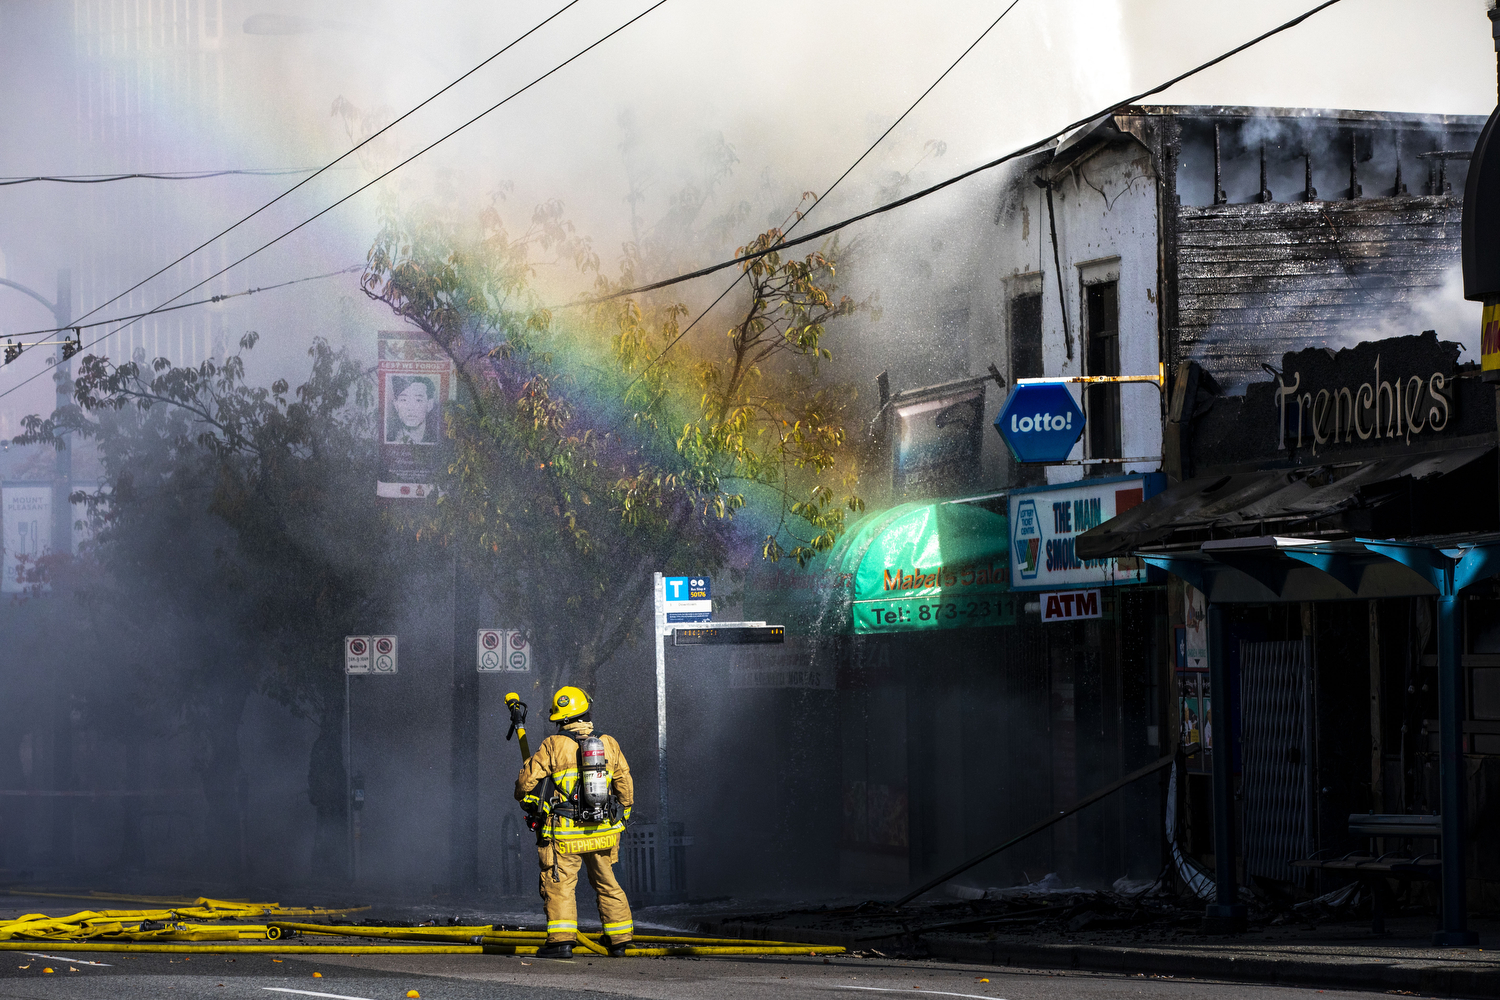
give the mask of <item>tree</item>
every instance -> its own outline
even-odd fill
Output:
[[[96,440],[105,472],[106,488],[86,498],[97,525],[96,550],[109,582],[101,596],[122,620],[138,622],[133,637],[140,659],[155,669],[159,697],[204,735],[207,747],[200,770],[212,817],[211,843],[237,844],[238,725],[247,697],[258,689],[320,727],[309,761],[308,790],[317,818],[313,864],[321,871],[342,871],[347,803],[342,751],[342,637],[388,616],[398,596],[397,583],[425,557],[421,549],[383,531],[383,514],[370,488],[376,473],[371,384],[353,359],[316,339],[309,379],[293,392],[283,379],[261,388],[246,383],[242,356],[181,368],[159,358],[149,366],[85,357],[74,389],[77,405],[47,419],[28,418],[25,441],[44,441],[66,431]],[[254,347],[254,333],[241,339],[242,351]]]
[[[747,294],[729,331],[727,356],[710,344],[685,360],[652,364],[652,358],[678,339],[685,305],[614,298],[560,320],[539,305],[531,282],[545,254],[597,273],[599,259],[552,202],[537,209],[525,231],[509,233],[495,204],[468,224],[429,206],[388,215],[367,260],[365,292],[431,338],[453,362],[462,394],[446,426],[452,452],[436,505],[410,510],[409,531],[439,532],[501,607],[527,626],[549,680],[593,685],[598,669],[643,623],[639,610],[650,592],[653,571],[714,572],[725,566],[740,543],[732,520],[751,498],[769,522],[760,547],[766,559],[788,552],[800,562],[829,547],[843,528],[843,510],[861,507],[852,492],[837,500],[829,479],[848,485],[847,436],[840,421],[850,393],[837,391],[818,367],[833,359],[821,342],[826,324],[860,307],[832,290],[836,246],[795,259],[772,254],[745,265]],[[629,251],[619,284],[599,280],[605,294],[631,282],[639,258]],[[773,247],[783,236],[773,228],[747,247]]]

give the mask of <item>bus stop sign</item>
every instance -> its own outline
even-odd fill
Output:
[[[1018,463],[1064,462],[1083,431],[1085,422],[1083,413],[1064,383],[1018,385],[1012,392],[995,422],[995,427],[1007,444]]]

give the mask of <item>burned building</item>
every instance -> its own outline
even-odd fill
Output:
[[[961,340],[936,385],[882,383],[877,421],[890,460],[890,504],[863,517],[816,572],[845,600],[819,603],[807,658],[826,665],[836,691],[819,692],[842,748],[843,833],[825,860],[850,884],[909,883],[931,875],[1186,742],[1211,743],[1215,703],[1200,648],[1202,597],[1123,546],[1094,553],[1079,539],[1152,502],[1199,463],[1217,470],[1265,459],[1252,450],[1275,445],[1273,429],[1260,426],[1268,376],[1287,362],[1431,327],[1439,303],[1464,316],[1456,283],[1466,159],[1483,123],[1480,118],[1293,109],[1147,106],[1116,112],[1018,163],[992,186],[983,218],[966,219],[967,267],[930,318],[928,341]],[[970,873],[982,883],[1048,870],[1082,880],[1154,875],[1161,865],[1162,788],[1144,781]],[[1136,383],[1069,384],[1088,422],[1066,462],[1021,466],[986,425],[1020,380],[1143,375]],[[1332,817],[1346,806],[1424,802],[1419,772],[1398,789],[1392,788],[1308,804],[1307,850],[1342,841]],[[1453,342],[1469,331],[1453,325],[1403,351],[1435,359],[1422,390],[1449,401],[1467,371]],[[1330,682],[1370,667],[1349,636],[1351,610],[1327,607],[1317,642]],[[1208,758],[1200,754],[1185,779],[1182,845],[1207,855]],[[747,615],[791,620],[797,580],[751,573]],[[1493,427],[1493,408],[1473,403],[1415,444],[1442,450]],[[1367,753],[1324,742],[1321,773],[1386,781]],[[992,591],[959,600],[970,564],[1005,576]],[[1035,806],[997,810],[962,793],[979,780],[996,782],[994,801]],[[960,764],[940,768],[922,734],[941,731]],[[1326,700],[1313,710],[1329,733],[1349,707]],[[998,752],[1006,766],[969,774],[984,748]],[[1311,413],[1302,429],[1305,450],[1326,433]],[[1084,595],[1054,615],[1051,595]],[[1401,644],[1409,630],[1392,625],[1380,642]],[[1246,640],[1291,641],[1268,626]],[[952,568],[959,582],[948,587],[932,571]],[[1381,516],[1426,516],[1410,504]],[[992,360],[1005,389],[984,371]],[[1283,847],[1260,843],[1265,858]]]
[[[1462,299],[1456,290],[1461,196],[1469,155],[1483,122],[1475,117],[1265,108],[1149,106],[1109,115],[1027,162],[999,192],[991,254],[1001,278],[990,290],[994,322],[1005,327],[1010,377],[1129,374],[1150,375],[1195,360],[1225,392],[1238,393],[1285,352],[1315,346],[1337,348],[1376,336],[1411,332],[1436,298]],[[1160,456],[1158,433],[1165,401],[1156,390],[1143,386],[1091,387],[1082,398],[1093,426],[1072,458],[1103,465],[1122,457],[1126,471],[1147,471]],[[1083,473],[1054,468],[1053,481]]]

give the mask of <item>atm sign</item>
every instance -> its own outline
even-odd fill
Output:
[[[1043,622],[1052,622],[1101,618],[1101,591],[1097,589],[1047,592],[1039,594]]]

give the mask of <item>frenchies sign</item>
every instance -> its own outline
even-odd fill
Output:
[[[1019,591],[1052,590],[1071,587],[1140,583],[1146,580],[1147,568],[1139,560],[1128,557],[1087,560],[1078,558],[1075,551],[1076,536],[1134,507],[1164,487],[1164,477],[1158,473],[1113,478],[1012,493],[1009,502],[1011,588]]]
[[[426,334],[416,331],[386,331],[379,333],[377,366],[381,443],[381,470],[377,487],[377,496],[400,499],[422,499],[432,495],[444,426],[444,407],[453,389],[451,362]]]

